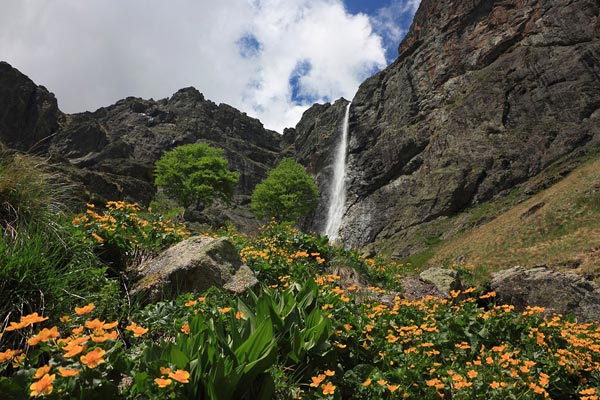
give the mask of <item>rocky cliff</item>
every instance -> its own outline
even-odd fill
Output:
[[[28,78],[5,62],[0,62],[0,141],[12,148],[49,156],[76,181],[82,182],[90,197],[100,201],[114,199],[130,199],[147,203],[155,196],[152,173],[154,164],[163,152],[180,145],[202,141],[223,149],[232,169],[240,172],[240,180],[236,188],[235,200],[238,205],[246,204],[255,185],[266,176],[267,171],[274,166],[283,148],[283,137],[275,132],[264,129],[261,122],[225,104],[218,105],[206,99],[194,88],[181,89],[170,98],[156,101],[130,97],[92,112],[69,115],[60,112],[55,97],[44,88],[35,84]]]
[[[600,137],[600,0],[423,0],[408,34],[400,45],[397,61],[362,84],[351,104],[348,167],[348,208],[340,235],[348,246],[363,246],[370,243],[402,258],[420,249],[408,240],[424,227],[506,193],[515,186],[528,184],[555,163],[575,159],[597,148]],[[165,149],[202,140],[223,149],[233,168],[243,174],[235,196],[238,205],[246,204],[253,187],[282,156],[294,156],[317,178],[323,197],[311,228],[320,231],[325,220],[333,150],[339,138],[346,100],[310,107],[295,128],[286,130],[283,136],[264,129],[260,122],[231,107],[208,102],[195,88],[182,89],[170,98],[157,101],[130,97],[97,111],[65,116],[59,111],[53,95],[4,63],[0,63],[0,140],[17,149],[38,151],[64,163],[72,175],[100,198],[131,198],[147,202],[153,197],[152,165]]]
[[[594,147],[600,139],[600,2],[596,0],[423,0],[408,34],[400,46],[398,59],[386,69],[364,82],[353,99],[350,123],[348,210],[340,233],[348,245],[361,246],[373,242],[386,242],[389,249],[401,257],[414,251],[401,245],[419,227],[437,219],[453,215],[474,204],[484,202],[533,177],[549,165],[577,149],[585,151]]]

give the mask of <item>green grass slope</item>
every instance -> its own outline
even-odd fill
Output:
[[[492,220],[458,234],[450,239],[437,244],[430,250],[424,265],[452,264],[458,260],[473,269],[477,281],[485,281],[491,272],[517,265],[528,266],[547,264],[561,270],[569,270],[589,276],[598,282],[600,275],[600,158],[586,162],[556,184],[501,213]],[[484,211],[498,209],[498,205],[486,205],[470,211],[469,218]]]

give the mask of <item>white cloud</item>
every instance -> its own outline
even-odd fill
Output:
[[[383,37],[386,42],[398,45],[407,32],[409,25],[406,20],[411,20],[420,5],[421,0],[392,0],[388,6],[380,8],[375,15],[371,16],[371,22],[375,31]]]
[[[261,119],[266,127],[280,131],[297,123],[303,111],[314,101],[334,100],[341,96],[351,98],[361,82],[377,68],[385,66],[384,50],[380,35],[374,33],[369,16],[346,14],[341,0],[174,0],[168,2],[155,0],[53,0],[0,0],[0,56],[38,83],[46,86],[57,95],[61,109],[67,112],[93,110],[127,96],[160,98],[169,96],[181,87],[194,86],[215,102],[227,103]],[[291,98],[294,90],[289,80],[298,65],[304,65],[295,92],[304,100],[296,102]]]

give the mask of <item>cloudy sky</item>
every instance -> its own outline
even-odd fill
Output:
[[[193,86],[217,103],[227,103],[261,120],[266,127],[281,132],[284,127],[295,126],[304,110],[313,103],[332,101],[340,97],[351,99],[362,81],[394,60],[400,43],[421,0],[70,0],[0,0],[0,60],[6,61],[55,94],[63,111],[71,113],[96,109],[128,96],[159,99],[170,96],[181,87]]]

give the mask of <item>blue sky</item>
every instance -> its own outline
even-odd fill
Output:
[[[333,101],[342,96],[351,100],[361,82],[396,59],[398,45],[409,27],[420,0],[218,0],[126,0],[56,0],[52,1],[26,0],[1,0],[3,11],[0,15],[0,57],[55,93],[62,110],[70,113],[96,109],[128,96],[159,99],[170,96],[181,87],[194,86],[210,100],[229,104],[259,119],[269,128],[279,131],[296,124],[305,110],[315,102]]]

